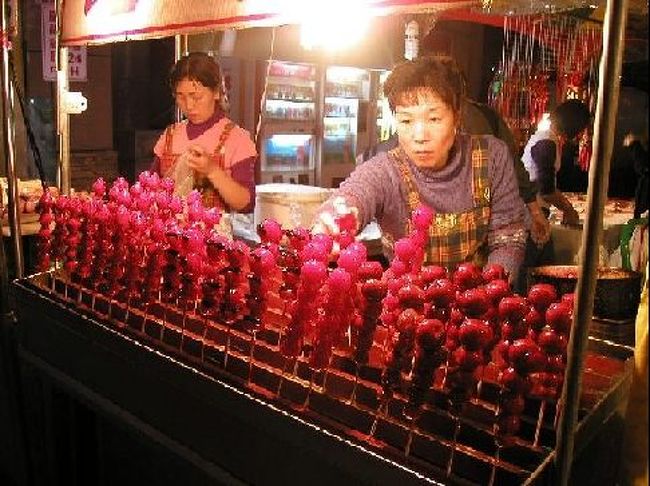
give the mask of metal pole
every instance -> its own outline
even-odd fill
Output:
[[[187,52],[187,35],[177,34],[174,38],[175,42],[174,63],[178,62]],[[182,119],[182,114],[180,110],[176,106],[175,115],[175,121],[179,123]]]
[[[3,108],[3,147],[5,152],[7,183],[9,222],[11,230],[12,243],[14,254],[15,278],[21,278],[23,274],[22,236],[17,202],[18,198],[18,183],[16,173],[15,121],[15,113],[14,94],[10,68],[10,41],[9,36],[10,28],[10,13],[6,0],[0,0],[2,4],[2,70],[2,81],[1,85]]]
[[[623,53],[628,0],[608,0],[605,14],[603,34],[603,51],[600,65],[599,84],[594,128],[593,153],[589,171],[588,203],[580,253],[582,265],[576,288],[576,300],[573,325],[567,352],[567,366],[562,395],[563,408],[558,426],[556,444],[556,464],[560,486],[567,486],[570,476],[574,446],[574,434],[579,408],[582,373],[588,340],[588,333],[592,318],[599,252],[598,240],[602,232],[602,214],[607,195],[610,160],[612,154],[619,95],[621,66]]]
[[[56,65],[57,69],[57,84],[56,97],[57,119],[58,150],[59,162],[59,178],[58,182],[62,194],[69,194],[71,189],[70,158],[69,115],[63,108],[65,95],[68,91],[69,86],[68,65],[68,49],[61,46],[59,37],[61,32],[62,10],[62,0],[57,0],[56,7],[56,29],[57,61]]]

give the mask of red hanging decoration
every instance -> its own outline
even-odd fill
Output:
[[[592,153],[592,137],[591,137],[588,129],[584,129],[580,136],[578,152],[578,164],[583,171],[588,171]]]

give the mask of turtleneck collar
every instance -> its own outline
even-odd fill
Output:
[[[188,139],[191,140],[195,139],[201,135],[225,117],[225,113],[221,109],[217,107],[210,118],[203,122],[195,124],[188,120],[186,128]]]
[[[434,169],[423,167],[418,167],[406,154],[400,146],[400,149],[404,157],[406,157],[412,170],[421,173],[425,178],[433,180],[447,180],[454,177],[462,168],[461,158],[462,144],[464,140],[465,134],[458,134],[448,154],[447,164],[442,169]]]

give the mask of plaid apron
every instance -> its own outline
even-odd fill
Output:
[[[222,210],[226,209],[226,205],[220,195],[214,188],[210,182],[206,177],[199,177],[195,176],[193,187],[201,193],[203,203],[205,207],[216,207]],[[164,150],[160,162],[160,172],[163,176],[168,177],[172,173],[179,154],[174,154],[173,149],[173,135],[174,125],[169,125],[166,129],[164,134],[165,138]],[[225,168],[225,143],[230,133],[235,126],[234,122],[230,121],[224,126],[212,156],[218,167],[228,172],[230,170]]]
[[[425,253],[425,263],[441,265],[451,269],[461,262],[474,261],[479,264],[484,263],[487,252],[487,235],[491,209],[490,205],[491,199],[490,184],[488,176],[488,151],[486,142],[482,139],[477,137],[472,137],[472,152],[471,150],[473,208],[464,212],[456,213],[435,213],[434,219],[429,229],[429,243]],[[406,189],[408,210],[412,213],[420,203],[420,197],[415,185],[409,165],[402,150],[398,148],[389,152],[391,159],[395,162],[404,182]],[[412,231],[410,217],[406,224],[406,234]]]

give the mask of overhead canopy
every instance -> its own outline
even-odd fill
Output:
[[[382,16],[397,13],[435,13],[449,9],[475,7],[480,5],[480,0],[329,0],[322,2],[301,0],[84,0],[66,0],[63,4],[63,13],[61,43],[66,46],[108,43],[129,40],[152,38],[233,28],[269,26],[298,23],[304,15],[316,15],[323,9],[340,11],[341,15],[349,14],[355,8],[367,8],[370,15]]]

